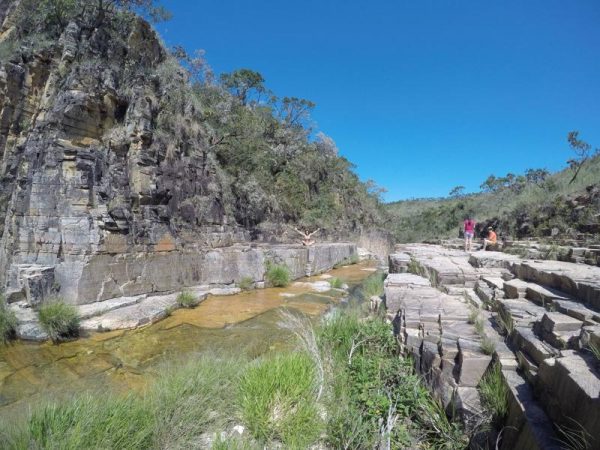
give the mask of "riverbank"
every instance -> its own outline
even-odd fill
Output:
[[[379,314],[367,316],[364,300],[377,284],[381,291],[383,277],[376,273],[365,285],[368,289],[354,291],[354,296],[361,299],[362,305],[338,309],[317,324],[297,312],[277,313],[278,328],[288,333],[285,346],[269,349],[257,357],[239,352],[215,351],[191,355],[184,361],[158,366],[153,381],[138,393],[128,395],[88,393],[59,404],[36,408],[28,419],[22,420],[2,436],[8,448],[23,449],[31,445],[43,448],[248,448],[371,448],[377,445],[416,448],[433,448],[443,440],[446,448],[464,448],[466,441],[459,427],[449,422],[413,372],[410,361],[400,358],[390,327]]]
[[[20,415],[33,404],[40,404],[47,400],[68,398],[75,392],[95,390],[123,393],[142,389],[155,378],[158,368],[164,361],[179,356],[186,358],[209,351],[226,353],[231,350],[252,357],[285,347],[291,333],[278,327],[278,310],[285,308],[295,309],[316,318],[349,295],[341,290],[328,289],[324,292],[317,292],[312,289],[313,284],[328,285],[328,279],[337,278],[350,285],[351,290],[375,270],[373,263],[365,262],[334,269],[326,274],[300,280],[288,287],[259,289],[228,296],[210,296],[195,308],[177,310],[163,320],[137,329],[95,333],[80,339],[55,345],[49,342],[39,343],[16,341],[0,348],[0,419]]]

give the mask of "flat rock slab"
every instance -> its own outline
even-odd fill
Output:
[[[512,270],[519,278],[530,281],[559,290],[587,304],[595,309],[600,310],[600,267],[596,267],[568,262],[547,260],[541,261],[535,260],[533,261],[523,261],[512,266]]]
[[[155,322],[167,316],[169,310],[178,307],[177,299],[178,293],[168,295],[147,297],[138,303],[128,306],[110,311],[105,314],[82,321],[81,328],[85,330],[100,331],[108,331],[120,329],[131,329]]]
[[[148,297],[145,295],[139,295],[141,296],[129,297],[121,297],[104,301],[83,305],[77,306],[80,318],[84,320],[103,314],[116,309],[132,305],[138,303]]]
[[[473,286],[480,275],[474,267],[468,263],[468,253],[458,250],[449,249],[438,245],[418,244],[410,244],[401,246],[402,251],[410,255],[412,259],[416,261],[425,272],[434,285],[451,285],[456,284]]]
[[[518,256],[501,252],[489,251],[478,251],[470,254],[469,258],[469,262],[473,267],[484,268],[503,268],[507,269],[511,268],[514,263],[518,263],[522,261]]]

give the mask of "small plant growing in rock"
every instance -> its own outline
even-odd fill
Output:
[[[381,296],[384,291],[384,282],[385,274],[381,273],[376,273],[369,276],[364,282],[362,286],[363,300],[367,301],[374,296]]]
[[[600,361],[600,346],[592,343],[590,343],[588,347],[590,351],[594,356],[599,363]]]
[[[478,314],[474,321],[474,326],[476,331],[478,335],[483,336],[484,334],[484,320]]]
[[[9,309],[3,296],[0,296],[0,342],[5,343],[9,340],[15,337],[15,331],[17,324],[17,319],[15,313]]]
[[[191,308],[195,307],[199,303],[198,298],[189,292],[185,291],[182,291],[177,297],[177,302],[181,307],[186,308]]]
[[[508,411],[508,388],[504,381],[500,367],[498,364],[494,364],[488,371],[479,383],[479,389],[483,403],[488,411],[498,420],[500,420],[505,417]]]
[[[486,335],[483,335],[480,347],[483,353],[487,355],[492,355],[496,349],[496,342],[491,338]]]
[[[479,313],[480,313],[479,309],[471,305],[469,308],[470,311],[469,314],[467,322],[470,324],[475,324],[477,319],[479,318]]]
[[[244,277],[240,280],[239,284],[239,288],[243,291],[246,291],[251,290],[254,286],[254,280],[250,277]]]
[[[339,289],[342,287],[343,283],[343,282],[340,278],[334,277],[328,280],[331,287],[332,288]]]
[[[289,269],[284,265],[279,265],[271,263],[267,263],[267,271],[265,277],[269,284],[274,287],[285,287],[289,285],[291,277]]]
[[[80,320],[76,307],[66,303],[62,300],[55,300],[41,306],[38,313],[40,322],[42,328],[55,343],[78,336]]]

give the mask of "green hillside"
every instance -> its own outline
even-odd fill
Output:
[[[575,180],[570,184],[574,171],[571,167],[547,176],[544,180],[527,181],[520,177],[510,185],[491,191],[445,198],[431,199],[418,199],[394,202],[386,205],[386,209],[391,217],[390,228],[399,242],[409,242],[440,238],[457,237],[464,217],[471,213],[477,222],[492,221],[502,235],[515,237],[544,236],[552,232],[572,236],[589,230],[599,221],[597,214],[600,210],[600,201],[594,188],[589,192],[585,189],[600,182],[600,155],[585,161]],[[572,201],[578,196],[583,197],[578,201]]]

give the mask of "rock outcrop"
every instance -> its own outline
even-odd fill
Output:
[[[251,239],[251,230],[236,221],[230,184],[216,157],[197,102],[187,101],[188,76],[163,47],[151,26],[141,18],[131,18],[117,34],[103,27],[84,27],[76,20],[64,26],[56,42],[13,42],[16,27],[12,13],[19,2],[14,0],[0,5],[0,45],[22,45],[9,59],[0,61],[0,284],[11,302],[23,301],[33,306],[53,296],[78,305],[121,297],[170,292],[188,286],[233,284],[248,276],[255,282],[263,279],[265,261],[284,262],[294,278],[326,270],[357,253],[354,245],[318,245],[311,249],[295,246],[256,246]]]
[[[400,246],[397,253],[390,256],[390,271],[385,290],[387,311],[402,349],[414,358],[416,368],[445,407],[462,418],[466,425],[476,429],[486,415],[477,387],[492,362],[499,366],[508,392],[508,411],[500,441],[500,449],[540,449],[561,448],[560,443],[574,436],[589,448],[597,448],[600,442],[600,362],[597,355],[600,344],[599,268],[570,262],[525,260],[513,255],[495,252],[475,252],[471,254],[434,245],[411,244]],[[478,327],[473,317],[474,311],[484,320]],[[492,347],[483,343],[486,339],[493,342]]]

